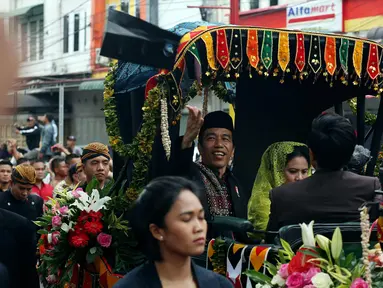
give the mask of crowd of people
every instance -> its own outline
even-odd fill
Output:
[[[189,111],[186,133],[175,145],[175,156],[171,160],[174,165],[174,175],[155,179],[147,185],[134,205],[130,218],[131,227],[139,241],[139,245],[149,261],[129,273],[114,287],[233,287],[229,280],[193,264],[190,257],[199,255],[204,251],[206,240],[217,235],[208,224],[217,216],[232,216],[250,220],[257,229],[275,231],[286,225],[312,221],[319,222],[346,222],[359,220],[359,208],[363,203],[375,201],[375,190],[380,189],[380,184],[377,178],[363,176],[345,169],[355,151],[356,137],[353,127],[347,119],[335,114],[322,114],[313,121],[307,144],[286,142],[272,144],[265,152],[249,200],[230,167],[234,156],[235,136],[232,118],[222,111],[209,113],[203,119],[201,111],[194,107],[188,107]],[[38,288],[40,284],[36,269],[38,258],[36,254],[37,227],[33,222],[43,214],[44,202],[56,197],[57,193],[78,187],[84,188],[95,177],[102,189],[111,177],[111,158],[108,147],[100,143],[89,143],[82,151],[75,145],[76,139],[72,136],[68,137],[65,146],[56,143],[57,128],[51,115],[47,114],[42,117],[29,116],[25,127],[16,126],[17,133],[25,136],[28,149],[20,149],[15,139],[9,139],[0,152],[0,287],[22,288],[27,287]],[[0,56],[6,69],[0,72],[0,95],[5,95],[16,73],[17,65],[12,47],[5,39],[0,22]],[[193,162],[195,141],[198,137],[199,162]],[[237,238],[231,233],[227,237]]]
[[[74,189],[81,189],[85,191],[87,185],[94,177],[98,180],[101,189],[113,176],[111,170],[112,162],[108,147],[102,143],[94,142],[85,146],[80,155],[69,153],[65,157],[55,156],[50,159],[39,157],[33,160],[29,160],[23,157],[17,158],[17,164],[13,165],[9,158],[0,160],[0,231],[1,235],[0,246],[7,244],[7,253],[0,251],[0,262],[7,270],[9,276],[8,283],[1,287],[29,287],[36,288],[40,286],[36,268],[38,257],[36,248],[39,235],[37,234],[38,226],[31,222],[38,220],[43,214],[45,202],[58,197],[60,193],[69,192]],[[64,153],[69,151],[59,145],[53,145],[50,150],[58,149]]]

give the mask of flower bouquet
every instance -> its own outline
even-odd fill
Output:
[[[122,216],[118,218],[113,211],[112,198],[108,196],[100,197],[100,192],[96,189],[90,189],[90,192],[84,192],[80,187],[72,191],[66,191],[59,193],[57,199],[50,199],[46,205],[46,211],[39,221],[34,222],[41,228],[38,232],[42,235],[38,244],[41,260],[38,270],[41,276],[44,287],[63,287],[71,281],[73,270],[78,265],[84,268],[92,264],[97,257],[105,256],[108,252],[112,255],[116,255],[116,249],[111,251],[112,247],[117,247],[120,239],[128,230],[127,221],[122,219]]]
[[[266,266],[271,277],[250,269],[245,274],[256,283],[256,288],[286,287],[289,288],[329,288],[333,287],[344,288],[367,288],[371,287],[371,278],[369,262],[361,261],[352,254],[345,255],[343,248],[342,234],[339,228],[336,228],[331,239],[319,234],[314,236],[313,227],[313,220],[309,225],[301,224],[303,245],[295,254],[288,243],[281,238],[281,243],[283,248],[279,250],[279,260],[276,266],[267,261]]]

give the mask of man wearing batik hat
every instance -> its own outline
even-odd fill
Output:
[[[233,134],[234,130],[232,118],[226,113],[221,110],[207,114],[204,119],[199,108],[187,106],[189,113],[185,135],[181,138],[176,148],[176,154],[173,161],[176,174],[185,176],[202,184],[205,190],[205,196],[202,200],[206,215],[208,220],[213,216],[233,216],[241,218],[246,218],[246,207],[247,203],[243,195],[237,180],[228,167],[231,160],[234,154],[234,139]],[[193,163],[194,140],[198,137],[198,149],[202,158],[200,162]]]
[[[34,168],[30,165],[17,165],[13,171],[11,176],[12,182],[11,189],[5,192],[0,194],[0,208],[7,210],[20,215],[32,221],[38,220],[37,218],[42,216],[43,212],[43,199],[40,197],[31,193],[32,188],[36,181],[36,173]]]
[[[101,190],[105,186],[110,169],[109,168],[109,164],[111,157],[109,153],[109,150],[107,146],[101,143],[97,142],[93,142],[84,147],[82,155],[82,160],[84,172],[88,181],[85,182],[89,183],[94,176],[98,180]],[[86,183],[85,185],[82,187],[86,187]]]

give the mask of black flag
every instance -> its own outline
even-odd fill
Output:
[[[121,11],[110,9],[108,15],[107,23],[100,55],[107,57],[130,62],[138,64],[167,69],[172,69],[175,61],[176,53],[181,37],[171,32],[162,29],[156,26]]]

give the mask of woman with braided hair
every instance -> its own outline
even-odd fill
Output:
[[[310,163],[309,150],[307,146],[301,143],[293,142],[278,142],[269,146],[262,156],[261,163],[254,184],[251,197],[248,204],[248,218],[257,230],[266,230],[270,212],[270,204],[269,193],[272,189],[280,186],[284,184],[299,181],[306,178],[311,174],[310,167]]]

